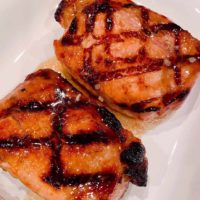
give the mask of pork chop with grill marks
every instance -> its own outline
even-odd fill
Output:
[[[72,78],[96,96],[101,96],[101,100],[104,100],[107,105],[128,116],[143,119],[154,119],[163,116],[171,110],[178,107],[183,101],[190,91],[197,77],[200,67],[200,42],[191,36],[191,34],[172,22],[167,18],[129,0],[112,1],[106,0],[77,0],[73,1],[67,0],[63,0],[55,13],[56,20],[67,30],[61,39],[54,42],[57,57],[62,63]]]
[[[141,186],[145,186],[147,179],[147,161],[144,147],[141,143],[140,139],[136,138],[129,132],[123,129],[119,121],[105,108],[94,100],[85,96],[76,89],[57,73],[49,69],[40,70],[28,76],[25,81],[21,84],[8,96],[4,99],[0,101],[0,166],[7,171],[20,180],[33,191],[45,199],[50,200],[97,200],[120,199],[126,189],[129,182]]]

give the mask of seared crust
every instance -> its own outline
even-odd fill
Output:
[[[97,199],[101,200],[114,199],[119,199],[125,190],[130,180],[134,184],[145,187],[147,179],[147,160],[145,156],[145,150],[140,140],[136,138],[129,132],[123,129],[119,121],[108,110],[91,98],[90,99],[78,91],[57,73],[51,70],[47,69],[45,70],[40,70],[28,76],[24,82],[15,89],[10,95],[0,102],[0,166],[19,179],[31,189],[42,197],[49,200],[84,199]]]
[[[165,17],[154,12],[144,7],[128,1],[77,1],[63,9],[64,14],[72,7],[74,16],[70,21],[63,16],[62,20],[62,24],[66,24],[66,32],[60,40],[54,42],[57,57],[66,67],[69,74],[77,81],[93,94],[104,99],[107,105],[122,113],[132,117],[137,117],[146,119],[159,117],[165,115],[167,111],[178,107],[188,94],[195,81],[200,68],[200,42],[194,38],[186,31]]]

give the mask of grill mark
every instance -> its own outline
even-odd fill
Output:
[[[83,9],[83,13],[86,14],[87,18],[86,19],[86,32],[93,32],[96,16],[99,13],[109,13],[113,12],[114,9],[112,7],[108,2],[98,3],[96,2],[92,4],[88,6],[87,6]],[[109,31],[110,30],[112,29],[112,20],[110,21],[111,20],[107,18],[106,21],[106,29],[107,27]]]
[[[144,7],[141,7],[141,12],[142,26],[142,31],[145,35],[145,39],[148,39],[146,38],[151,36],[151,30],[149,28],[149,23],[148,25],[149,17],[149,10]]]
[[[69,34],[73,35],[74,34],[77,32],[78,26],[77,22],[77,18],[75,17],[72,21],[70,26],[69,29]]]
[[[138,5],[132,2],[130,3],[124,4],[123,7],[125,8],[136,7],[140,7]]]
[[[66,0],[62,0],[59,5],[54,15],[55,20],[58,22],[60,22],[61,21],[61,17],[63,13],[63,11],[67,5],[67,4]]]
[[[190,89],[188,89],[181,91],[172,93],[168,93],[158,98],[154,98],[142,101],[135,103],[130,106],[128,104],[124,103],[116,104],[120,107],[125,108],[123,109],[131,108],[134,112],[138,113],[153,112],[157,112],[161,110],[161,107],[155,106],[148,107],[148,104],[153,102],[156,101],[162,102],[165,105],[163,106],[168,106],[173,103],[177,101],[182,101],[186,98],[190,91]]]
[[[109,31],[111,31],[113,27],[113,23],[112,12],[108,12],[110,13],[107,13],[105,21],[106,26],[106,30]]]
[[[50,74],[45,71],[47,70],[41,70],[43,69],[37,71],[37,72],[30,74],[26,77],[25,81],[29,81],[32,80],[37,77],[41,77],[45,80],[48,80],[52,77],[49,75]]]
[[[75,45],[80,45],[83,39],[81,36],[71,35],[72,34],[68,34],[66,35],[61,39],[61,43],[63,46],[67,46],[68,44],[68,46]]]
[[[190,89],[187,89],[179,92],[169,93],[163,96],[162,100],[165,107],[166,106],[167,106],[177,101],[182,101],[186,98],[190,91]]]
[[[194,62],[200,61],[200,54],[195,54],[197,55],[190,55],[178,56],[177,58],[177,62],[188,62],[189,64],[189,58],[191,58],[191,57],[197,60]]]
[[[62,185],[62,183],[63,182],[59,181],[63,179],[63,169],[60,158],[61,147],[61,143],[58,139],[57,137],[53,139],[55,140],[51,146],[52,153],[51,162],[50,170],[48,174],[43,176],[42,178],[44,182],[48,183],[54,187],[59,189]]]
[[[84,59],[83,63],[84,61],[83,67],[80,73],[84,80],[85,80],[92,85],[93,83],[94,85],[96,78],[97,80],[97,74],[94,70],[92,66],[92,48],[88,48],[90,49],[84,49]]]
[[[54,187],[59,189],[62,185],[62,182],[60,181],[63,177],[63,169],[60,156],[61,151],[62,147],[62,143],[60,135],[62,134],[62,121],[63,115],[66,109],[66,107],[61,108],[63,109],[55,109],[55,115],[53,119],[52,125],[54,138],[53,139],[51,149],[52,151],[51,164],[49,173],[44,176],[42,178],[44,182],[48,183]],[[61,99],[62,101],[62,90],[55,90],[57,100]]]
[[[142,65],[130,67],[122,69],[120,69],[113,71],[103,73],[99,74],[98,79],[99,82],[110,81],[110,80],[119,79],[129,76],[134,75],[140,75],[146,73],[160,70],[162,65],[163,65],[163,60],[152,60],[152,62],[146,65]]]
[[[10,149],[27,148],[32,146],[32,147],[49,146],[51,145],[49,141],[50,141],[50,138],[40,138],[34,139],[30,136],[28,135],[23,138],[20,138],[16,136],[11,137],[7,139],[1,139],[0,142],[0,148],[3,149]]]
[[[129,31],[127,32],[123,32],[120,34],[127,38],[131,38],[134,37],[139,39],[143,41],[146,41],[146,36],[142,33],[144,32],[138,31],[139,32],[133,31]]]
[[[99,40],[97,44],[94,45],[105,44],[106,44],[114,42],[123,42],[124,40],[119,36],[121,35],[115,34],[110,34],[105,36],[99,37],[97,37],[93,35],[93,37],[97,40]]]
[[[111,142],[111,138],[107,137],[109,136],[104,133],[105,132],[99,131],[95,131],[97,132],[87,133],[83,133],[71,135],[72,134],[62,134],[62,136],[61,136],[64,141],[64,143],[71,145],[75,145],[77,144],[81,145],[85,145],[89,144],[94,143],[94,142],[107,144],[110,140]]]
[[[149,99],[145,100],[135,103],[130,106],[128,104],[124,103],[116,104],[120,107],[127,109],[127,108],[132,110],[133,112],[140,113],[153,112],[157,112],[161,110],[161,108],[157,106],[152,106],[148,107],[148,104],[158,100],[160,98],[151,98],[153,99]]]
[[[123,128],[122,127],[121,123],[119,122],[115,116],[106,109],[102,107],[98,107],[97,110],[100,115],[103,122],[112,130],[118,135],[120,142],[124,142],[126,139],[124,135],[122,133]]]
[[[174,72],[174,76],[175,82],[178,86],[179,85],[181,84],[181,69],[176,63],[173,67]]]
[[[160,31],[164,30],[165,31],[171,31],[175,33],[177,33],[181,31],[183,31],[183,29],[179,26],[177,24],[171,23],[167,23],[169,24],[158,24],[151,27],[150,28],[152,32],[157,33]]]
[[[68,175],[60,177],[59,177],[56,179],[57,183],[57,185],[64,186],[78,186],[82,184],[87,184],[88,186],[92,186],[98,189],[102,189],[102,187],[106,187],[110,186],[112,188],[111,191],[113,190],[116,183],[117,179],[116,175],[112,173],[97,173],[95,174],[90,174],[72,175]],[[50,184],[54,183],[56,181],[51,181]],[[56,187],[55,185],[52,186]],[[46,180],[47,182],[49,181],[47,180]]]
[[[131,109],[133,112],[140,113],[155,112],[161,111],[160,110],[161,108],[156,106],[148,107],[143,107],[145,106],[141,103],[136,103],[131,105]]]
[[[146,25],[148,23],[149,19],[149,10],[147,10],[144,6],[141,11],[141,16],[144,24]]]
[[[33,112],[42,111],[47,109],[47,107],[46,103],[36,102],[37,101],[32,101],[27,104],[23,105],[20,106],[20,110],[22,111]]]
[[[175,62],[173,68],[174,72],[174,76],[175,82],[178,86],[179,85],[181,84],[181,69],[178,65],[178,58],[180,54],[180,41],[179,36],[180,30],[175,30],[177,31],[173,31],[175,36],[175,51],[176,57]]]

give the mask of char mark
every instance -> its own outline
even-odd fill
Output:
[[[139,142],[132,142],[129,146],[129,147],[124,150],[121,154],[120,156],[121,162],[127,165],[127,166],[124,171],[124,172],[131,180],[131,182],[139,186],[146,186],[147,180],[147,161],[145,157],[145,149],[143,145]]]
[[[82,41],[82,37],[76,36],[77,35],[66,34],[66,35],[62,37],[61,42],[61,43],[63,46],[67,46],[68,44],[68,46],[75,45],[80,45],[80,44]]]
[[[44,178],[44,181],[48,183],[57,188],[59,188],[62,186],[78,186],[82,184],[86,184],[90,186],[93,186],[100,189],[103,187],[109,188],[108,187],[110,186],[111,188],[113,184],[116,184],[117,178],[115,174],[111,173],[98,173],[96,174],[86,174],[74,175],[56,176],[52,176],[52,174],[49,176]]]
[[[98,107],[97,110],[100,115],[103,122],[112,130],[118,135],[120,142],[124,142],[126,139],[124,135],[122,133],[122,129],[123,129],[121,124],[117,118],[110,112],[106,109],[102,107]]]
[[[56,133],[57,137],[53,138],[54,140],[51,145],[52,153],[51,161],[49,174],[43,177],[43,181],[50,184],[56,188],[60,188],[62,184],[61,181],[63,177],[63,168],[61,163],[60,154],[62,146],[61,142],[57,134]]]
[[[106,17],[106,29],[107,31],[111,31],[112,30],[113,24],[112,14],[113,13],[109,12]]]
[[[128,166],[130,167],[125,168],[124,173],[125,175],[129,177],[131,182],[136,185],[139,186],[145,186],[147,185],[148,175],[147,177],[148,167],[148,163],[146,159],[141,163],[135,164]]]
[[[112,13],[114,9],[112,7],[108,2],[98,3],[94,2],[96,3],[90,4],[92,5],[87,6],[83,9],[83,13],[87,15],[86,24],[86,31],[88,32],[92,32],[94,28],[95,18],[96,20],[96,15],[99,13]],[[105,26],[109,29],[107,30],[111,29],[112,25],[112,23],[109,18],[108,23],[109,24],[105,23],[108,24]]]
[[[156,112],[160,111],[161,108],[156,106],[148,106],[148,104],[153,102],[159,99],[157,98],[153,98],[151,99],[150,99],[142,101],[135,103],[130,106],[129,105],[125,103],[122,103],[116,104],[120,107],[126,109],[131,109],[133,112],[138,113],[152,112]]]
[[[127,32],[123,32],[121,33],[124,37],[129,38],[130,38],[134,37],[139,39],[143,41],[146,41],[146,37],[143,33],[134,31],[129,31]]]
[[[54,15],[55,19],[57,22],[61,22],[61,18],[64,10],[67,4],[66,0],[62,0],[59,5]]]
[[[160,111],[160,107],[153,106],[151,107],[144,107],[143,103],[134,103],[136,104],[132,104],[131,107],[132,111],[138,113],[154,112],[156,112]]]
[[[104,132],[100,131],[95,131],[97,132],[87,133],[83,133],[71,135],[69,134],[63,134],[62,137],[63,141],[64,139],[64,143],[71,145],[85,145],[89,144],[94,143],[94,142],[107,144],[109,142],[109,138],[108,137]]]
[[[42,111],[47,109],[47,105],[44,103],[39,102],[35,101],[32,101],[27,104],[23,105],[20,106],[20,110],[23,111],[33,112]]]
[[[137,7],[138,7],[138,5],[132,2],[131,3],[125,4],[123,6],[124,8]]]
[[[176,24],[172,23],[167,23],[169,24],[159,24],[155,25],[151,28],[152,30],[152,32],[157,33],[160,31],[164,30],[167,31],[171,31],[175,33],[177,33],[183,30],[181,27]]]
[[[184,90],[180,92],[171,93],[164,95],[162,100],[164,105],[167,106],[175,102],[180,101],[180,102],[184,100],[186,98],[190,91],[190,89],[185,89],[187,90]]]
[[[37,72],[31,74],[26,77],[25,81],[29,81],[35,79],[36,77],[40,77],[46,80],[48,80],[52,77],[51,76],[49,72],[49,69],[40,69],[42,70],[38,70]]]
[[[160,60],[153,60],[147,64],[135,66],[123,69],[119,69],[117,70],[104,73],[99,74],[98,79],[98,81],[102,82],[105,81],[109,81],[115,79],[119,79],[132,75],[138,75],[146,73],[160,70],[162,65],[163,65],[163,61],[162,59]]]
[[[73,35],[74,34],[77,32],[78,26],[77,22],[77,18],[75,17],[72,21],[70,26],[69,29],[69,34]]]
[[[141,163],[144,161],[145,157],[145,149],[143,145],[139,142],[132,142],[127,149],[126,149],[121,153],[120,157],[122,162],[129,165]]]
[[[95,84],[98,77],[96,72],[94,70],[92,66],[92,48],[85,50],[84,53],[84,61],[83,68],[80,72],[80,73],[84,80],[88,82],[90,85],[94,85]]]
[[[181,83],[181,68],[179,66],[175,65],[173,67],[174,73],[175,83],[178,85],[182,84]]]
[[[14,149],[23,148],[27,148],[32,146],[32,147],[49,146],[51,145],[49,141],[51,139],[49,138],[42,138],[34,139],[29,136],[27,136],[23,138],[15,137],[11,137],[8,139],[1,139],[0,142],[0,148],[5,149]]]
[[[147,22],[148,24],[149,16],[149,10],[143,7],[141,11],[141,16],[144,24],[145,26]]]

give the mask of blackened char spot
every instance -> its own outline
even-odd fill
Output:
[[[170,93],[169,93],[165,95],[164,95],[162,100],[164,105],[167,106],[177,101],[182,101],[186,98],[190,91],[190,89],[187,89],[180,92]]]
[[[71,35],[76,33],[77,31],[78,26],[77,25],[77,18],[75,17],[72,21],[70,26],[69,29],[69,34],[71,34]]]
[[[106,143],[105,144],[109,142],[109,138],[108,137],[105,133],[101,131],[97,131],[97,132],[88,133],[72,134],[74,135],[66,134],[62,134],[62,138],[64,141],[64,143],[66,143],[70,145],[76,145],[74,144],[85,145],[90,144],[94,142],[102,143]]]
[[[133,184],[135,184],[139,186],[146,186],[147,180],[147,173],[148,167],[147,160],[145,156],[145,149],[143,145],[139,142],[133,142],[124,150],[123,150],[120,156],[121,162],[125,164],[126,164],[126,166],[124,170],[124,174],[128,176]]]
[[[121,153],[120,157],[122,162],[129,165],[141,163],[144,161],[145,157],[145,149],[143,145],[139,142],[132,142],[127,149],[126,149]]]
[[[126,175],[129,177],[131,182],[136,185],[141,186],[146,186],[148,177],[147,174],[148,168],[148,164],[146,158],[142,163],[130,165],[129,167],[125,168],[124,173]]]
[[[81,43],[82,39],[81,37],[74,35],[69,34],[65,35],[61,40],[61,43],[63,46],[78,45]]]
[[[120,141],[123,142],[127,139],[125,137],[122,133],[122,126],[118,119],[110,112],[106,109],[102,107],[98,107],[97,110],[101,117],[103,122],[110,128],[115,132],[116,132],[118,136]]]

